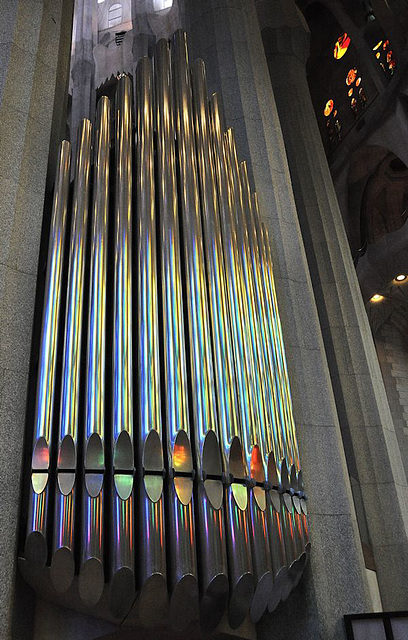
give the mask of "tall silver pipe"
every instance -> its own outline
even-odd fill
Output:
[[[75,486],[77,461],[79,406],[80,363],[81,355],[86,243],[88,219],[89,180],[91,157],[91,136],[92,126],[89,120],[83,119],[78,134],[78,146],[73,199],[66,311],[64,333],[64,349],[62,369],[62,383],[59,428],[59,441],[57,471],[57,481],[55,501],[55,524],[53,538],[53,551],[51,563],[51,578],[55,589],[59,592],[67,591],[73,579],[75,570],[74,551],[74,537],[76,490]]]
[[[111,611],[118,617],[124,615],[130,607],[135,595],[134,505],[133,486],[134,461],[133,396],[132,340],[132,186],[132,88],[129,76],[123,76],[119,79],[116,95],[116,179],[115,202],[114,283],[113,318],[112,423],[113,477],[111,501],[111,538],[112,542],[110,574],[111,580],[109,594]]]
[[[270,613],[275,610],[282,598],[286,598],[293,585],[293,581],[288,571],[288,564],[285,543],[285,534],[284,527],[286,525],[282,495],[282,489],[283,489],[278,471],[273,455],[270,458],[268,467],[269,475],[268,477],[271,488],[267,493],[267,517],[274,583],[268,601],[268,609]]]
[[[136,196],[138,221],[137,256],[138,289],[137,336],[139,395],[139,429],[138,457],[139,471],[143,471],[143,486],[140,497],[140,546],[148,551],[141,558],[139,564],[140,593],[139,610],[142,621],[155,621],[163,615],[167,605],[166,561],[165,552],[164,525],[163,474],[164,467],[163,456],[159,358],[157,256],[156,245],[156,225],[153,134],[154,129],[153,114],[153,75],[151,59],[144,57],[138,63],[136,74],[136,167],[137,173]]]
[[[194,142],[191,93],[186,35],[183,31],[177,31],[173,38],[172,64],[173,69],[174,107],[175,130],[178,146],[178,158],[181,184],[180,197],[184,246],[188,324],[190,341],[190,370],[193,392],[193,411],[196,436],[200,443],[208,430],[215,430],[216,415],[211,385],[212,379],[212,364],[207,350],[195,353],[202,343],[208,344],[208,320],[204,274],[203,269],[204,259],[201,230],[197,169]],[[187,611],[189,620],[198,615],[198,592],[195,541],[195,535],[189,540],[183,536],[171,546],[172,574],[171,618],[175,619],[179,611]],[[179,519],[179,509],[184,508],[185,515],[191,517],[190,523],[179,530],[186,536],[194,531],[192,497],[193,483],[191,477],[176,476],[169,488],[171,517],[176,523]],[[170,443],[169,459],[174,472],[188,474],[193,471],[190,430],[179,430],[175,441]],[[173,564],[173,555],[179,559],[178,564]],[[188,586],[189,593],[184,589],[184,584]]]
[[[45,566],[47,559],[47,523],[46,518],[48,502],[51,434],[53,418],[58,337],[58,327],[60,312],[60,302],[62,297],[61,284],[64,256],[71,153],[71,144],[64,140],[60,145],[53,199],[48,251],[39,359],[34,422],[34,434],[30,496],[27,533],[24,555],[32,571],[37,571]]]
[[[162,306],[162,321],[164,348],[163,357],[165,405],[166,467],[190,475],[193,468],[191,447],[187,388],[187,379],[182,290],[181,253],[180,245],[177,188],[171,57],[168,41],[160,40],[156,46],[154,62],[155,70],[155,92],[157,143],[157,171],[159,178],[157,188],[160,222]],[[197,586],[195,568],[196,564],[194,544],[194,521],[191,507],[192,477],[179,478],[180,495],[177,495],[173,480],[174,472],[171,472],[166,485],[169,520],[167,528],[167,541],[170,564],[169,586],[172,593],[172,614],[178,626],[183,626],[183,589],[193,588],[193,598],[187,596],[188,612],[185,627],[196,614]],[[188,532],[183,527],[183,521],[191,529],[193,546],[189,543]],[[173,559],[173,553],[183,558],[181,568]],[[184,534],[177,536],[177,530]]]
[[[109,195],[110,110],[110,100],[104,96],[98,101],[94,142],[94,186],[93,190],[89,304],[86,382],[85,426],[83,435],[84,447],[84,467],[85,473],[82,503],[81,554],[79,578],[79,591],[82,601],[89,606],[95,605],[101,597],[104,585],[104,568],[103,564],[104,542],[103,528],[104,514],[105,433],[106,417],[105,413],[106,317],[107,260]]]
[[[258,621],[266,609],[273,581],[272,563],[270,553],[269,535],[266,525],[266,496],[265,492],[266,462],[263,444],[273,430],[273,413],[269,403],[270,399],[267,389],[267,374],[260,337],[261,325],[256,300],[256,275],[253,271],[250,253],[249,234],[245,211],[248,204],[240,173],[233,130],[229,129],[226,135],[230,173],[231,185],[234,195],[239,258],[242,276],[240,280],[240,295],[242,318],[242,330],[245,337],[245,353],[252,383],[252,391],[255,395],[254,401],[255,409],[250,427],[243,435],[246,455],[250,465],[252,483],[256,484],[250,494],[250,512],[252,553],[256,583],[254,596],[250,612],[253,622]],[[246,173],[244,177],[247,181]]]
[[[196,141],[200,188],[205,252],[208,281],[208,295],[214,357],[215,383],[219,422],[224,428],[227,435],[226,449],[230,447],[233,437],[239,433],[237,398],[233,366],[233,358],[226,297],[226,288],[214,164],[210,127],[207,90],[204,64],[202,60],[197,60],[193,69],[193,87]],[[201,579],[201,606],[200,610],[201,626],[209,630],[217,625],[224,612],[229,594],[226,545],[225,536],[222,531],[224,527],[224,517],[222,505],[223,489],[221,478],[222,471],[218,424],[213,436],[208,433],[202,448],[197,454],[202,456],[202,469],[204,484],[199,484],[200,497],[197,505],[200,516],[200,554],[202,562]],[[228,467],[229,454],[224,465],[226,471]],[[207,480],[207,474],[211,474],[213,478]],[[211,353],[211,343],[207,347]]]
[[[263,288],[262,273],[262,260],[258,244],[257,232],[246,161],[240,163],[240,172],[243,200],[243,212],[247,234],[245,234],[245,250],[248,269],[252,274],[253,297],[255,308],[255,315],[257,322],[257,344],[259,367],[263,374],[262,383],[266,420],[265,425],[265,432],[260,434],[259,442],[268,473],[268,459],[273,450],[274,460],[280,460],[288,455],[288,445],[286,441],[283,418],[279,412],[279,385],[277,385],[277,368],[275,362],[275,351],[271,343],[269,329],[267,322],[266,299]]]
[[[218,190],[220,222],[223,241],[224,263],[226,278],[228,314],[231,331],[235,378],[237,384],[239,409],[236,423],[230,424],[234,431],[229,435],[222,424],[222,444],[228,473],[232,474],[233,483],[225,488],[225,507],[228,560],[230,584],[230,597],[228,614],[230,625],[234,628],[238,627],[246,617],[253,598],[254,586],[253,568],[249,534],[248,495],[247,488],[241,483],[249,473],[250,463],[247,458],[243,462],[243,431],[250,428],[253,400],[250,393],[250,383],[245,355],[244,337],[242,331],[242,317],[240,305],[241,275],[234,213],[235,205],[229,178],[229,168],[218,100],[218,96],[214,94],[211,99],[211,129],[216,177]],[[233,434],[232,441],[228,438]]]

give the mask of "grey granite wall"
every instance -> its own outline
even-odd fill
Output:
[[[259,0],[258,5],[272,12],[263,14],[265,21],[262,33],[287,151],[294,193],[320,320],[349,470],[359,482],[383,605],[387,610],[408,608],[408,595],[404,585],[408,568],[408,492],[407,481],[373,342],[337,200],[322,144],[308,88],[304,64],[306,58],[300,59],[295,44],[303,27],[299,16],[297,26],[289,24],[279,0]]]
[[[21,0],[1,4],[1,50],[0,157],[0,288],[0,435],[2,445],[0,449],[0,639],[28,637],[20,614],[18,633],[11,632],[13,599],[20,600],[20,591],[15,596],[16,562],[16,543],[21,471],[21,460],[25,420],[32,326],[39,246],[40,240],[50,141],[55,145],[62,134],[64,82],[67,78],[72,8],[72,0]]]
[[[250,161],[253,184],[259,195],[262,214],[269,229],[273,247],[274,268],[286,347],[302,466],[309,495],[312,546],[311,565],[298,588],[276,614],[265,616],[258,628],[259,638],[302,640],[339,639],[344,637],[342,614],[370,609],[371,606],[337,417],[313,292],[293,195],[283,135],[271,85],[254,0],[189,0],[185,3],[191,47],[191,58],[202,57],[206,63],[210,90],[220,92],[224,103],[226,123],[235,127],[239,156]]]

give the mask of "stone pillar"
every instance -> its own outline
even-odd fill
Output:
[[[311,566],[298,588],[276,614],[264,617],[258,629],[259,638],[302,640],[345,639],[342,616],[347,613],[370,610],[371,604],[367,589],[363,560],[332,389],[315,302],[292,190],[283,137],[270,81],[254,0],[188,0],[185,4],[192,58],[199,56],[205,59],[210,90],[218,90],[222,97],[227,124],[235,127],[239,156],[250,161],[254,185],[259,195],[262,214],[268,227],[273,244],[274,269],[286,348],[301,458],[309,499],[312,545]]]
[[[71,55],[72,99],[70,129],[70,139],[72,143],[73,157],[76,153],[77,135],[79,126],[83,118],[88,118],[92,119],[95,113],[95,64],[93,55],[94,47],[97,43],[98,32],[97,19],[97,12],[93,2],[88,0],[75,0],[73,34],[73,38]],[[74,174],[75,162],[71,168],[71,174]]]
[[[43,0],[29,3],[25,0],[3,3],[1,15],[0,82],[2,89],[0,100],[0,339],[0,564],[0,639],[30,637],[30,625],[23,630],[24,616],[27,612],[29,602],[18,618],[19,628],[12,631],[13,603],[21,604],[21,592],[15,593],[18,516],[20,496],[21,462],[24,436],[33,313],[50,141],[55,147],[63,135],[66,91],[68,75],[72,17],[72,0]]]
[[[293,188],[328,360],[350,475],[360,487],[363,509],[361,527],[366,519],[384,610],[408,609],[408,592],[406,588],[406,577],[408,573],[408,490],[406,477],[371,333],[362,299],[333,184],[323,148],[308,88],[305,67],[306,52],[304,27],[294,2],[283,0],[256,0],[264,44],[287,152]],[[331,486],[336,491],[336,481]]]

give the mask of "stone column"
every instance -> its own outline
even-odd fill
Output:
[[[24,435],[32,325],[39,250],[50,140],[55,147],[63,135],[66,91],[68,75],[72,17],[72,0],[38,0],[34,2],[17,0],[2,4],[0,34],[0,86],[2,90],[0,97],[0,361],[0,586],[0,638],[30,638],[30,624],[24,629],[24,616],[30,607],[28,602],[18,616],[19,628],[12,631],[13,603],[21,605],[21,592],[15,592],[18,516],[20,493],[21,464]]]
[[[78,127],[84,117],[92,119],[95,113],[95,64],[93,55],[94,47],[97,43],[98,32],[97,17],[96,2],[85,0],[75,0],[72,50],[71,55],[72,97],[70,128],[70,139],[72,143],[73,158],[76,153]],[[74,162],[70,170],[73,176],[75,166]]]
[[[406,578],[408,571],[408,487],[385,390],[343,223],[315,117],[306,77],[305,64],[307,53],[304,27],[294,2],[283,0],[256,0],[265,49],[286,147],[295,199],[324,340],[350,474],[360,487],[363,509],[360,528],[367,522],[369,540],[373,553],[383,607],[395,610],[408,608],[408,592],[406,588]],[[336,491],[336,481],[331,485]]]
[[[258,629],[259,638],[302,640],[345,639],[342,616],[347,613],[370,610],[371,604],[367,589],[363,560],[332,389],[314,297],[294,200],[283,138],[268,71],[254,0],[187,0],[185,5],[192,58],[199,56],[205,59],[210,90],[218,90],[222,96],[227,123],[235,127],[239,156],[250,161],[254,185],[259,195],[262,212],[273,242],[274,269],[286,348],[301,458],[309,497],[312,545],[311,566],[298,588],[276,614],[264,617]]]

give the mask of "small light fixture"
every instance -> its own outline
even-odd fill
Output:
[[[395,277],[395,281],[400,282],[402,282],[406,280],[407,279],[407,275],[403,274],[400,274]]]
[[[379,294],[374,294],[370,300],[370,301],[375,303],[380,301],[383,300],[384,297],[383,296]]]

